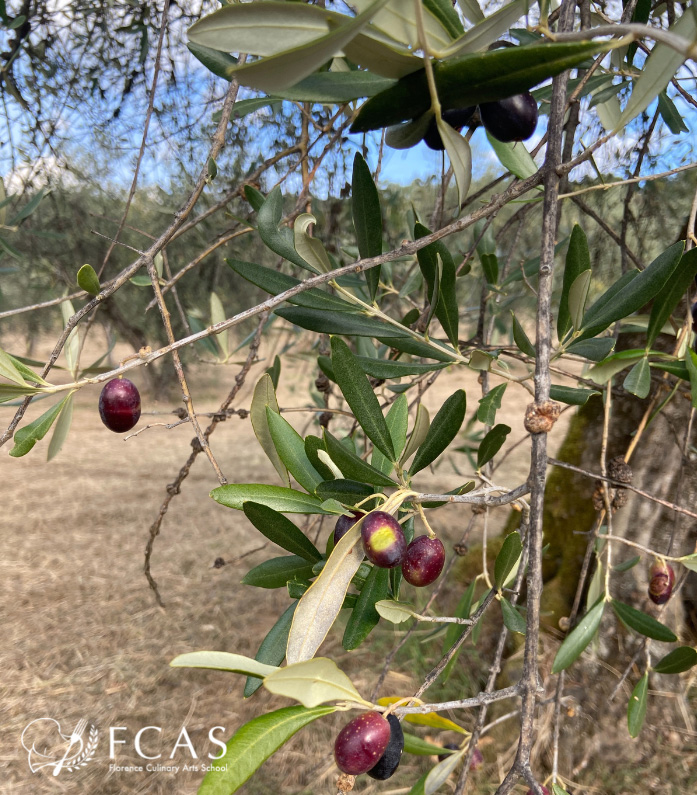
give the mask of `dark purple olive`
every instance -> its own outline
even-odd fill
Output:
[[[334,749],[335,760],[338,767],[344,774],[358,775],[366,772],[373,768],[386,751],[391,737],[391,724],[378,712],[366,712],[351,721],[341,730],[336,739]]]
[[[675,575],[672,567],[664,562],[657,562],[651,568],[649,573],[650,579],[648,591],[649,598],[657,605],[665,604],[671,597],[675,579]]]
[[[429,585],[437,579],[443,568],[445,560],[445,548],[439,539],[424,535],[416,538],[408,545],[402,565],[402,573],[406,581],[415,586],[420,587]]]
[[[379,780],[387,780],[394,774],[400,762],[404,746],[404,736],[400,721],[396,716],[391,714],[387,718],[391,728],[391,734],[389,743],[383,755],[375,766],[368,771],[368,775],[374,779]]]
[[[474,771],[480,768],[484,761],[483,755],[479,749],[475,747],[470,764],[470,770]]]
[[[334,531],[334,543],[335,547],[339,541],[358,520],[360,518],[360,514],[355,513],[351,515],[343,515],[339,517],[336,523]]]
[[[373,511],[365,517],[361,526],[361,533],[366,556],[375,565],[382,568],[392,568],[401,564],[406,552],[406,541],[401,526],[391,515],[380,511]]]
[[[476,108],[473,106],[460,109],[452,109],[443,111],[441,118],[458,132],[469,123],[473,116]],[[446,148],[443,142],[434,116],[430,121],[429,126],[425,134],[423,139],[427,146],[433,150],[438,151],[442,151]]]
[[[525,92],[499,101],[480,104],[479,109],[482,123],[491,136],[502,142],[509,142],[526,140],[534,133],[538,118],[538,108],[534,98],[530,92]]]
[[[131,430],[138,422],[141,412],[141,402],[138,390],[130,380],[123,378],[118,378],[108,382],[104,387],[99,397],[99,411],[102,421],[107,428],[117,433],[121,433]]]

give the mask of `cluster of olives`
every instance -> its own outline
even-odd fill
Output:
[[[538,117],[538,107],[530,91],[501,100],[459,109],[449,109],[442,112],[441,118],[458,132],[472,121],[476,110],[478,109],[480,121],[492,137],[504,143],[526,140],[531,137],[536,128]],[[441,152],[445,147],[434,116],[430,122],[423,139],[428,147]]]
[[[123,378],[118,378],[110,381],[104,386],[99,399],[99,412],[102,421],[107,428],[116,433],[123,433],[132,429],[138,422],[141,412],[141,402],[138,389],[130,380]]]
[[[393,568],[400,565],[404,579],[414,586],[421,587],[429,585],[435,581],[442,571],[445,560],[445,550],[441,540],[426,535],[420,536],[407,545],[403,531],[400,525],[391,515],[381,511],[373,511],[364,518],[361,527],[361,535],[366,558],[375,565],[382,568]],[[343,516],[338,519],[334,532],[334,544],[338,543],[340,539],[361,517],[355,513],[351,516]]]

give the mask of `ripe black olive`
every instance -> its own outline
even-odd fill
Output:
[[[404,737],[400,721],[395,715],[390,715],[386,718],[390,722],[391,732],[390,740],[383,755],[374,767],[368,771],[368,775],[373,778],[379,780],[385,780],[390,778],[395,772],[400,762],[404,746]]]
[[[526,140],[534,133],[538,118],[538,108],[534,98],[530,92],[525,92],[499,101],[480,104],[479,109],[482,123],[491,136],[502,142],[509,142]]]

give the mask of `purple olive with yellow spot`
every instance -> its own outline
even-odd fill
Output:
[[[338,767],[342,772],[351,775],[359,775],[368,771],[376,765],[387,749],[391,736],[391,725],[379,712],[366,712],[351,721],[341,730],[336,739],[334,749],[335,760]]]
[[[441,541],[437,538],[431,538],[424,535],[416,538],[408,545],[402,565],[402,573],[406,581],[415,586],[420,587],[429,585],[437,579],[443,568],[445,560],[445,550]]]
[[[361,532],[365,554],[369,560],[375,565],[382,568],[393,568],[401,564],[405,556],[407,544],[401,527],[397,521],[389,514],[379,511],[373,511],[365,517],[361,526]]]

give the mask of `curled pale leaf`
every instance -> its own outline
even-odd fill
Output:
[[[307,231],[311,224],[316,224],[316,217],[309,213],[303,213],[297,217],[294,226],[294,241],[296,250],[301,257],[318,272],[328,272],[332,267],[327,254],[322,243],[317,239],[310,236]]]
[[[311,659],[325,638],[341,609],[342,604],[352,578],[357,571],[364,557],[363,547],[357,543],[360,537],[360,521],[346,533],[333,550],[319,576],[302,596],[295,611],[287,645],[286,656],[289,665]]]
[[[412,606],[408,604],[391,600],[381,600],[375,604],[375,608],[381,617],[392,623],[397,624],[403,623],[416,615]]]
[[[261,677],[265,677],[280,669],[275,666],[267,665],[251,658],[233,653],[210,651],[198,651],[179,655],[169,663],[171,667],[205,668],[230,671],[236,673]]]
[[[274,694],[293,698],[309,708],[331,701],[340,700],[354,701],[369,706],[373,706],[362,698],[347,675],[337,667],[333,661],[327,658],[320,657],[293,664],[275,671],[264,678],[264,687]]]

